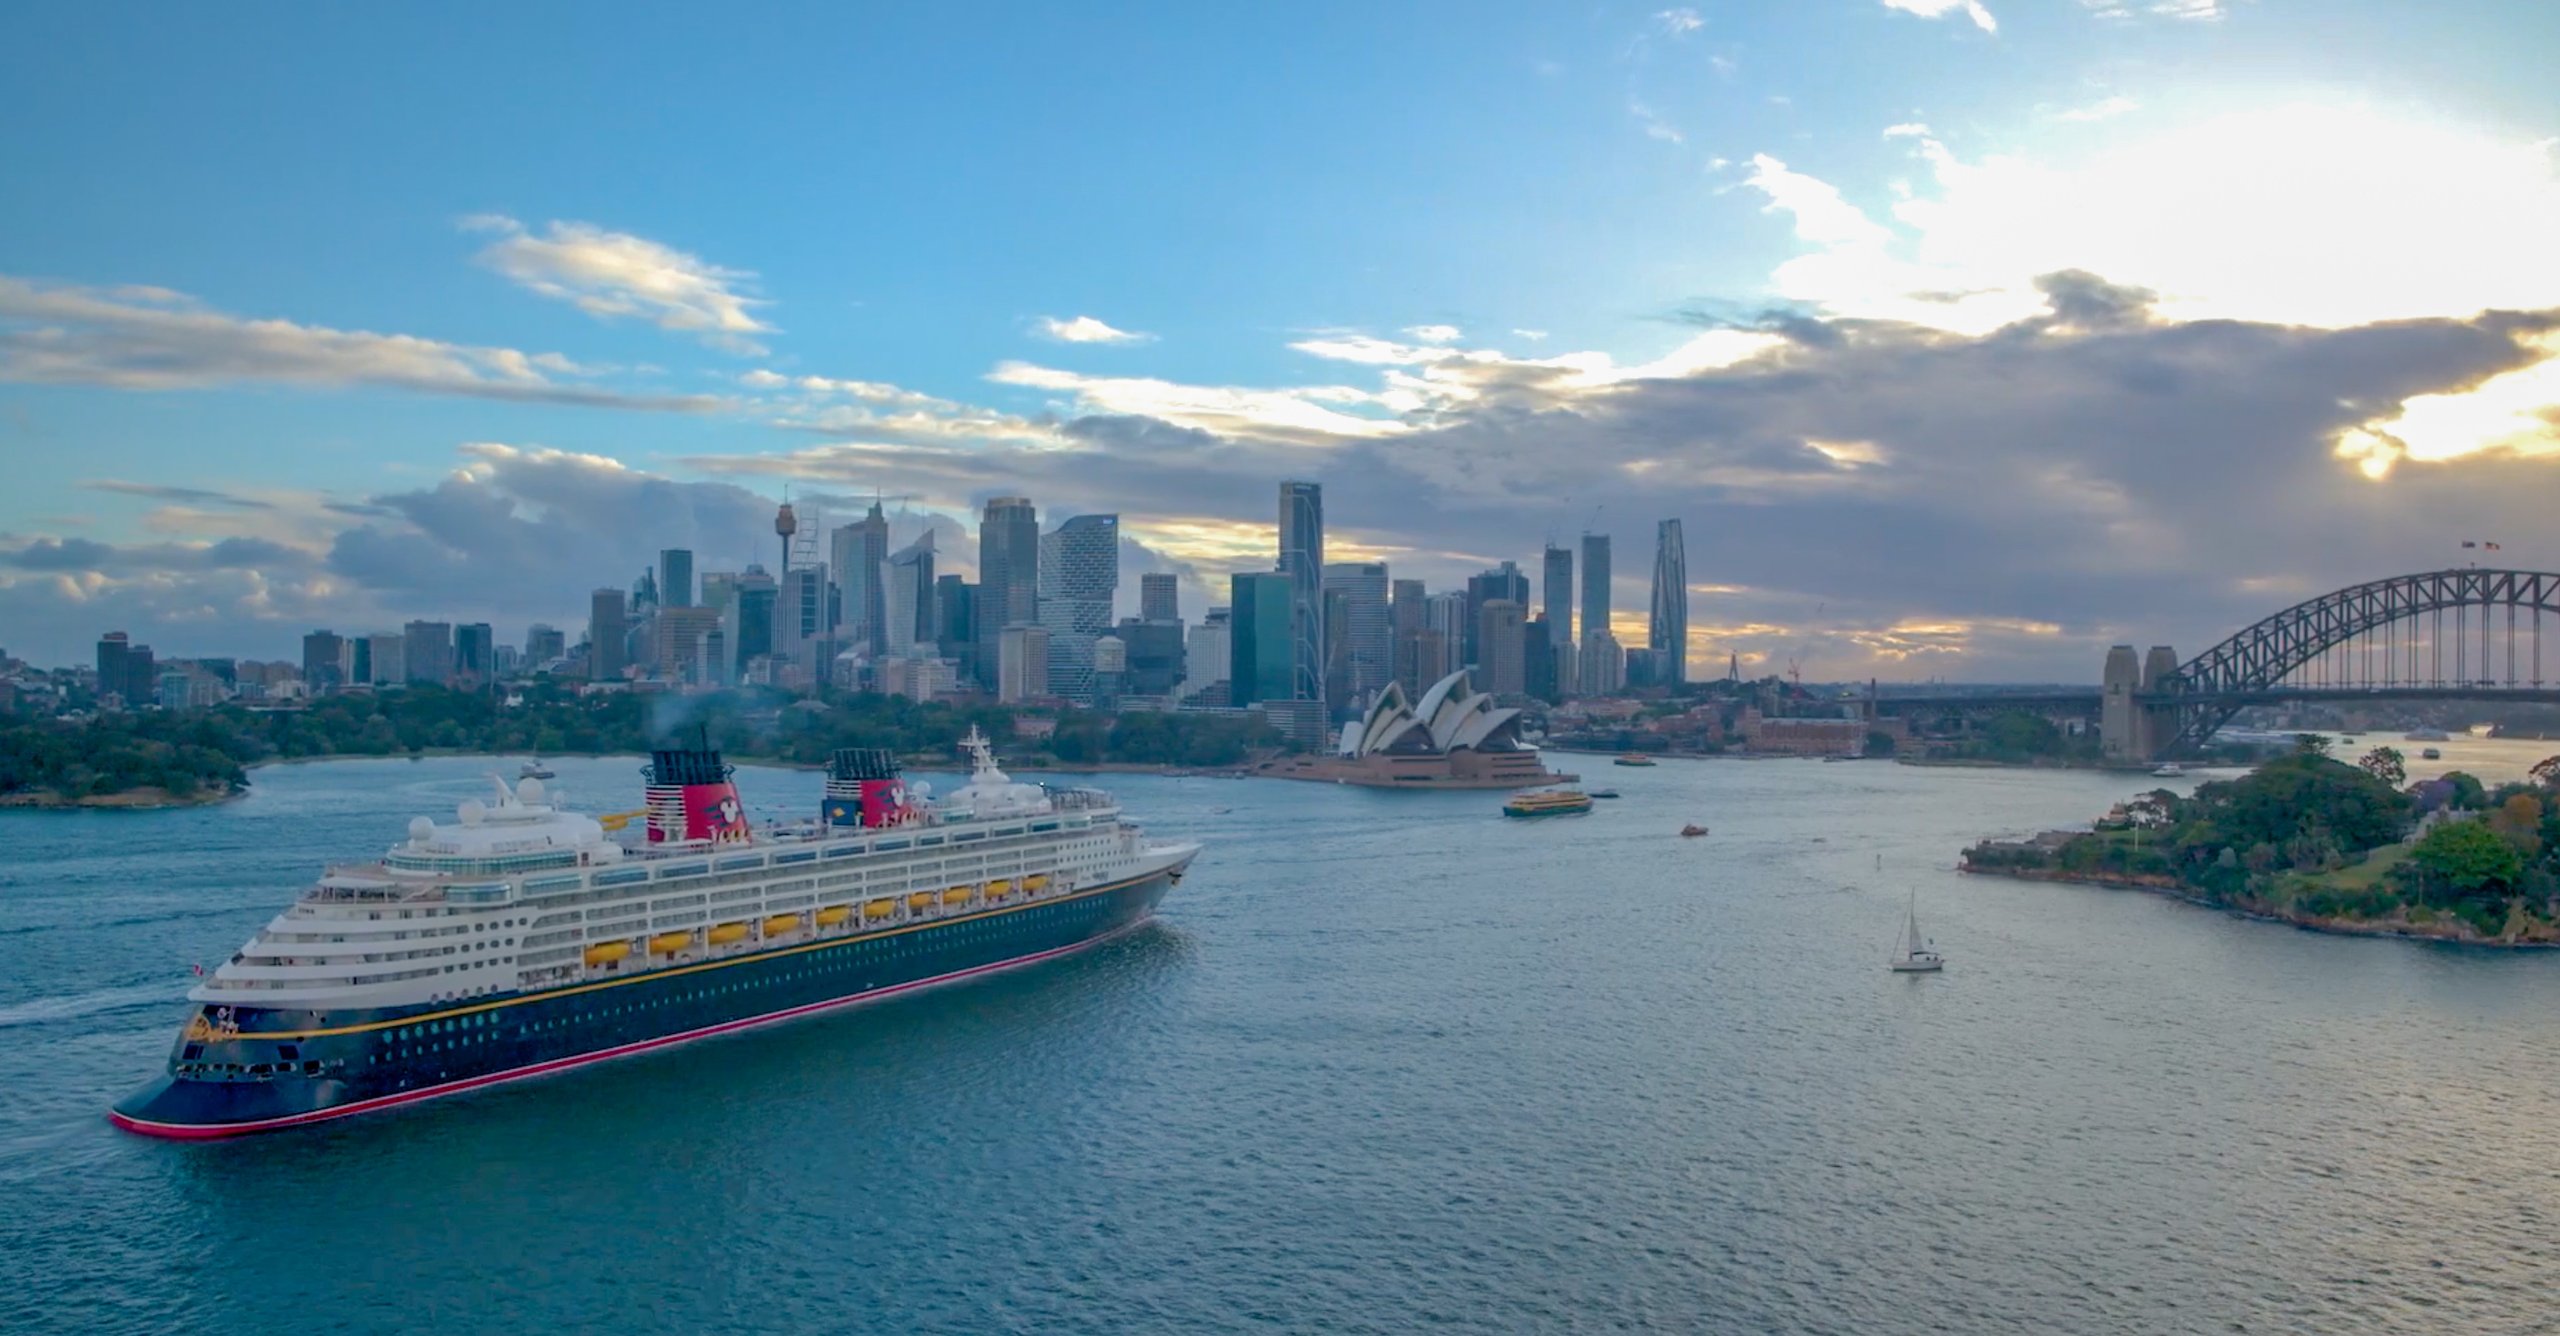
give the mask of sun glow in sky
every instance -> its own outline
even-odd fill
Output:
[[[704,570],[760,559],[782,485],[827,514],[891,493],[965,573],[977,502],[1031,494],[1047,516],[1121,511],[1125,571],[1174,570],[1195,618],[1234,571],[1268,565],[1274,481],[1323,480],[1339,559],[1376,559],[1439,588],[1587,529],[1617,535],[1618,609],[1643,609],[1654,519],[1687,520],[1696,663],[2077,678],[2112,639],[2199,639],[2269,610],[2267,589],[2313,590],[2444,560],[2443,534],[2501,529],[2529,559],[2560,469],[2560,128],[2546,93],[2560,4],[2451,0],[2425,12],[2378,0],[1750,0],[1712,7],[1504,5],[1326,14],[1162,9],[1133,46],[1118,21],[1032,9],[885,15],[814,6],[663,31],[578,3],[511,13],[505,41],[467,12],[119,13],[113,7],[0,16],[0,75],[37,112],[1,122],[0,437],[17,474],[0,500],[0,642],[67,661],[110,623],[183,650],[272,655],[311,625],[363,631],[419,615],[574,623],[588,588],[631,580],[661,546],[694,545]],[[618,72],[677,65],[720,93],[683,99]]]

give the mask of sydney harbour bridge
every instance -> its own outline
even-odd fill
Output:
[[[2240,710],[2253,705],[2304,701],[2473,700],[2560,702],[2560,644],[2555,644],[2546,676],[2544,614],[2560,637],[2560,573],[2463,567],[2368,581],[2284,608],[2183,663],[2164,645],[2140,655],[2128,644],[2110,650],[2098,691],[1883,697],[1874,706],[1885,713],[1973,712],[1988,708],[2029,708],[2095,717],[2107,758],[2129,764],[2191,755]]]

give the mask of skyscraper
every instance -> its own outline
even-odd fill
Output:
[[[863,519],[835,529],[831,535],[831,557],[837,576],[839,605],[834,614],[843,644],[857,646],[876,659],[886,653],[889,639],[886,623],[884,569],[890,555],[888,524],[876,500]]]
[[[1340,591],[1344,599],[1342,626],[1347,641],[1335,654],[1344,663],[1347,699],[1332,702],[1338,710],[1362,708],[1391,679],[1394,665],[1389,602],[1389,570],[1383,562],[1331,563],[1324,568],[1324,588],[1329,595]]]
[[[482,684],[492,681],[495,669],[495,647],[493,627],[489,623],[477,622],[460,625],[455,630],[455,672],[457,676],[467,676]]]
[[[744,680],[749,665],[759,658],[769,658],[775,650],[776,605],[779,591],[777,582],[760,565],[751,564],[732,581],[728,612],[723,623],[725,645],[737,672],[732,681]]]
[[[406,639],[401,633],[385,632],[365,636],[369,651],[370,682],[378,688],[404,685],[408,680],[405,661]]]
[[[1118,583],[1118,515],[1075,515],[1039,540],[1038,621],[1048,632],[1048,694],[1079,702],[1089,701],[1092,693],[1093,641],[1113,628],[1113,600]]]
[[[126,632],[117,631],[103,634],[96,647],[97,693],[102,697],[109,695],[125,697],[129,683],[130,640]]]
[[[980,680],[989,690],[997,689],[1000,664],[999,637],[1005,626],[1036,623],[1040,536],[1036,508],[1026,497],[992,497],[983,506],[979,536],[979,591],[977,605]]]
[[[607,587],[592,591],[589,633],[589,678],[595,681],[617,680],[622,676],[626,646],[627,622],[624,590]],[[413,661],[410,668],[414,677],[416,666]]]
[[[1550,545],[1544,548],[1542,578],[1543,614],[1549,625],[1550,634],[1558,638],[1559,643],[1572,643],[1574,636],[1573,552],[1571,548]]]
[[[933,530],[928,529],[912,544],[889,557],[879,583],[883,599],[888,655],[907,657],[940,657],[937,641]]]
[[[1232,666],[1231,641],[1231,608],[1218,605],[1207,610],[1202,621],[1191,628],[1185,650],[1185,670],[1177,693],[1186,699],[1212,692],[1217,703],[1226,704],[1226,688]]]
[[[1415,652],[1415,639],[1425,628],[1427,591],[1422,581],[1407,579],[1392,580],[1389,606],[1391,674],[1409,696],[1416,696],[1421,689],[1417,684],[1419,665]]]
[[[1177,577],[1170,573],[1145,573],[1140,576],[1140,607],[1138,616],[1141,621],[1179,621]]]
[[[454,646],[451,623],[412,620],[404,626],[404,658],[408,682],[444,685],[454,674]],[[616,606],[620,607],[621,591],[615,590]]]
[[[1322,613],[1323,527],[1321,484],[1291,481],[1279,483],[1277,571],[1290,580],[1291,699],[1324,700],[1324,671],[1327,661]],[[1246,620],[1241,602],[1235,615],[1240,625]]]
[[[1463,662],[1480,665],[1484,663],[1480,642],[1482,620],[1478,613],[1486,603],[1497,600],[1508,600],[1525,610],[1530,600],[1529,580],[1512,561],[1505,561],[1498,567],[1469,578],[1467,593],[1468,613],[1460,628]]]
[[[1295,585],[1289,574],[1245,572],[1231,576],[1229,705],[1239,707],[1265,701],[1295,699],[1296,665],[1294,625]]]
[[[1664,685],[1677,685],[1686,681],[1686,657],[1688,645],[1688,606],[1684,540],[1681,520],[1674,518],[1658,522],[1657,545],[1653,570],[1648,645],[1663,658],[1656,668]]]
[[[939,656],[960,664],[962,681],[974,684],[977,652],[976,599],[977,587],[956,574],[944,574],[936,577],[936,637]]]
[[[777,658],[812,674],[813,681],[825,671],[820,659],[833,657],[824,650],[831,637],[829,627],[833,615],[825,562],[812,561],[793,565],[782,577],[778,598],[773,652]]]
[[[565,633],[545,623],[534,623],[528,627],[525,649],[525,657],[528,664],[537,667],[545,666],[563,657],[567,649]]]
[[[1049,674],[1047,662],[1049,636],[1046,630],[1036,625],[1018,624],[1004,629],[999,641],[997,697],[1000,702],[1013,703],[1045,694],[1045,684]]]
[[[1523,627],[1524,693],[1539,700],[1553,702],[1559,699],[1557,689],[1557,658],[1551,624],[1543,614],[1527,621]]]
[[[314,695],[336,690],[345,684],[340,671],[340,660],[344,643],[336,633],[320,629],[303,636],[302,676],[307,690]]]
[[[659,593],[662,607],[688,607],[694,605],[693,554],[689,549],[670,548],[661,550],[659,565]]]
[[[1523,604],[1506,598],[1489,599],[1478,606],[1480,688],[1498,696],[1524,694],[1527,688]]]
[[[1470,639],[1467,627],[1471,619],[1469,598],[1464,591],[1450,591],[1430,596],[1425,603],[1425,634],[1437,636],[1437,644],[1418,659],[1418,675],[1422,688],[1426,689],[1448,673],[1463,665],[1465,649]]]
[[[1613,632],[1611,587],[1612,575],[1611,539],[1608,535],[1587,533],[1582,536],[1582,605],[1580,631],[1585,640],[1595,632]]]

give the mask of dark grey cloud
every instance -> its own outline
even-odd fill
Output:
[[[315,563],[311,553],[263,539],[234,537],[207,544],[163,544],[115,545],[76,537],[67,539],[39,538],[14,546],[0,546],[0,565],[28,572],[121,574],[143,572],[191,572],[234,569],[291,572],[312,569]]]
[[[218,490],[107,479],[86,481],[79,485],[88,489],[194,506],[212,506],[251,511],[272,511],[277,507],[268,501]]]

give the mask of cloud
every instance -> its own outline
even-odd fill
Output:
[[[271,511],[276,508],[273,502],[217,490],[116,480],[89,480],[78,484],[84,488],[192,506],[213,506],[252,511]]]
[[[768,304],[738,290],[755,279],[752,273],[715,266],[691,254],[627,233],[609,231],[587,223],[554,221],[538,236],[510,217],[483,214],[464,221],[467,229],[497,234],[498,239],[477,255],[478,262],[541,295],[569,302],[598,319],[642,318],[662,329],[692,335],[708,346],[742,354],[762,354],[766,349],[751,336],[774,332],[774,327],[757,318],[753,309]]]
[[[1515,328],[1509,331],[1516,337],[1533,342],[1543,341],[1550,336],[1548,331],[1539,329]]]
[[[1657,12],[1653,19],[1661,32],[1677,38],[1704,27],[1704,20],[1695,8],[1677,7]]]
[[[0,276],[0,381],[90,385],[129,390],[176,390],[263,383],[323,388],[375,387],[503,400],[666,411],[707,412],[721,405],[710,397],[630,394],[566,381],[583,370],[558,354],[542,354],[231,316],[159,289],[94,289]]]
[[[1852,203],[1835,187],[1763,153],[1746,181],[1792,221],[1808,248],[1772,276],[1780,296],[1831,312],[1981,332],[2027,317],[2043,305],[2034,276],[2077,267],[2159,292],[2162,311],[2173,318],[2225,317],[2342,327],[2374,321],[2560,305],[2560,189],[2552,148],[2362,107],[2306,104],[2196,119],[2129,140],[2110,138],[2077,162],[1992,153],[1968,159],[1932,137],[1911,141],[1930,178],[1877,214]]]
[[[1426,324],[1407,327],[1401,332],[1423,344],[1440,345],[1455,343],[1463,337],[1462,331],[1456,326],[1445,324]]]
[[[2068,122],[2092,122],[2126,115],[2139,110],[2139,103],[2132,98],[2119,95],[2108,97],[2094,103],[2053,113],[2053,119]]]
[[[2145,15],[2183,21],[2216,21],[2228,15],[2227,0],[2081,0],[2082,5],[2099,18],[2111,20],[2127,20]]]
[[[1685,135],[1652,106],[1640,100],[1630,99],[1626,110],[1647,137],[1676,145],[1685,143]]]
[[[1118,329],[1097,318],[1087,315],[1079,315],[1068,320],[1044,315],[1036,320],[1034,330],[1039,336],[1057,342],[1088,344],[1131,344],[1153,341],[1154,335]]]
[[[1383,408],[1396,403],[1392,393],[1341,386],[1306,386],[1275,389],[1190,385],[1150,378],[1096,377],[1014,361],[1003,362],[986,377],[993,384],[1065,392],[1075,413],[1135,415],[1216,432],[1311,443],[1389,434],[1403,429],[1394,418],[1343,411],[1348,408]]]
[[[1979,0],[1881,0],[1887,9],[1902,11],[1929,18],[1938,18],[1961,12],[1985,33],[1997,33],[1997,21]]]

